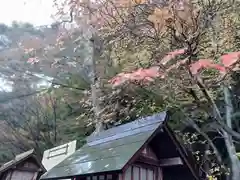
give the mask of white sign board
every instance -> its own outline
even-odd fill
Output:
[[[61,162],[76,151],[76,140],[73,141],[66,144],[61,145],[48,150],[44,151],[42,162],[43,165],[47,171],[48,171]]]

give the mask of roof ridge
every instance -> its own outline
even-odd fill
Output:
[[[115,147],[114,148],[122,146],[126,144],[130,144],[135,143],[143,140],[138,140],[136,141],[130,142],[123,144],[118,145],[111,147],[111,148]],[[109,143],[109,141],[105,142],[101,144]],[[110,148],[103,148],[100,150],[108,149]],[[83,153],[79,153],[78,155],[85,154]],[[135,134],[133,135],[138,135],[142,133],[137,133],[139,134]],[[123,138],[118,138],[120,139],[116,139],[114,140],[119,140]],[[96,144],[96,145],[91,146],[94,147],[92,146],[97,146],[100,144]],[[91,152],[95,152],[98,150],[93,150],[95,151],[91,151]],[[75,152],[80,152],[78,151],[77,151]]]
[[[125,123],[127,124],[122,124],[118,126],[113,127],[104,131],[103,131],[96,135],[93,133],[89,136],[86,138],[87,142],[93,142],[97,140],[108,138],[109,136],[104,138],[102,138],[100,137],[105,135],[103,134],[106,134],[120,128],[124,127],[128,128],[127,129],[124,133],[130,131],[132,131],[134,129],[138,129],[143,127],[147,125],[148,126],[153,124],[158,123],[165,120],[164,118],[161,118],[166,116],[166,112],[162,112],[150,116],[142,117],[139,118],[131,122]],[[129,126],[135,124],[139,126],[133,127]],[[115,136],[116,134],[116,133],[112,134],[109,135],[111,136]],[[120,134],[124,132],[119,132],[118,134]],[[143,124],[146,123],[148,124]],[[94,139],[96,140],[93,140]]]
[[[153,123],[142,127],[136,128],[126,131],[105,137],[97,139],[93,141],[89,141],[87,144],[91,146],[101,144],[101,143],[113,141],[117,139],[121,139],[127,136],[130,136],[145,132],[147,132],[149,130],[157,128],[154,126],[153,128],[153,125],[158,124],[158,126],[162,124],[158,123]],[[140,131],[140,129],[144,129],[144,131]],[[141,132],[138,132],[139,131]],[[136,133],[133,133],[134,132]],[[117,138],[114,138],[115,137]]]

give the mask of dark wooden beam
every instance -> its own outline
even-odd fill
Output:
[[[179,165],[183,165],[183,163],[180,157],[173,157],[175,158],[171,158],[161,159],[159,161],[159,165],[162,166],[172,166]]]
[[[180,157],[167,158],[163,159],[157,160],[150,158],[142,156],[140,156],[137,160],[136,162],[138,162],[152,165],[157,166],[168,166],[183,165],[183,163]]]
[[[147,157],[141,156],[136,160],[137,164],[138,162],[141,163],[152,165],[157,166],[159,166],[159,160],[157,160]]]
[[[16,168],[11,168],[14,170],[22,171],[33,172],[40,172],[43,170],[39,169],[35,169],[26,167],[20,167]]]

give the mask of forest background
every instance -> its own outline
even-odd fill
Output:
[[[84,138],[93,132],[97,133],[105,129],[162,111],[168,110],[171,116],[170,124],[190,151],[194,153],[202,171],[208,175],[218,177],[226,175],[233,180],[237,180],[240,172],[240,166],[238,155],[240,138],[239,107],[240,86],[239,75],[240,37],[239,30],[240,26],[239,1],[231,0],[104,0],[96,1],[84,0],[54,0],[54,6],[58,11],[54,16],[57,21],[49,25],[37,27],[27,23],[14,22],[10,25],[0,24],[0,76],[1,80],[0,103],[0,162],[4,163],[16,154],[34,148],[40,157],[45,150],[77,138],[79,147],[84,144]]]

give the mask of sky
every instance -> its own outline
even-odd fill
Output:
[[[54,14],[53,1],[54,0],[0,0],[1,4],[0,5],[0,23],[4,23],[10,25],[12,21],[17,20],[15,21],[27,22],[31,23],[37,26],[50,24],[54,21],[53,20],[50,16]]]
[[[45,25],[52,24],[50,23],[54,22],[50,15],[54,15],[53,0],[0,0],[0,23],[11,25],[12,21],[28,22],[36,26]],[[5,83],[7,82],[0,78],[0,88],[1,88],[7,91],[11,91],[11,87]]]

